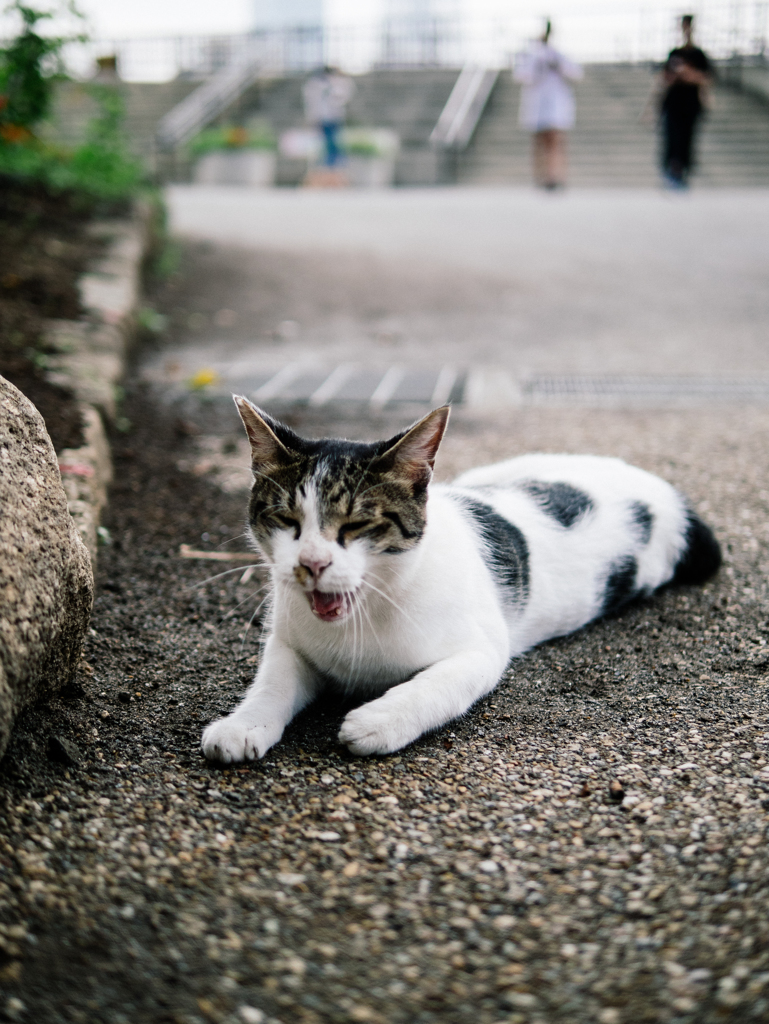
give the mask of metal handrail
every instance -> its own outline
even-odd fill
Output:
[[[252,61],[246,63],[224,67],[205,83],[191,93],[164,116],[159,123],[156,135],[160,149],[172,150],[188,141],[202,128],[209,123],[240,97],[245,90],[256,80],[262,65],[261,61]]]
[[[470,65],[466,65],[462,70],[430,136],[430,143],[435,146],[457,150],[465,149],[471,140],[481,116],[499,75],[499,70]]]

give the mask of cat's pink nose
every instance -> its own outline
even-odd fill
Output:
[[[319,578],[322,572],[331,564],[331,560],[322,558],[316,559],[300,557],[300,565],[309,570],[315,580]]]

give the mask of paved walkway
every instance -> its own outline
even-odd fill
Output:
[[[427,402],[439,383],[445,391],[452,370],[485,369],[518,386],[540,375],[694,375],[718,379],[769,375],[769,347],[765,344],[769,291],[769,190],[703,191],[681,196],[649,190],[575,191],[551,197],[525,189],[461,189],[367,192],[253,191],[176,186],[168,191],[172,230],[192,242],[193,271],[177,316],[178,349],[146,369],[156,379],[184,376],[206,366],[216,368],[229,388],[245,381],[255,392],[286,366],[294,386],[306,400],[337,370],[332,384],[366,390],[352,371],[363,368],[371,375],[370,399],[389,368],[429,371],[419,385]],[[310,373],[300,386],[298,370]]]

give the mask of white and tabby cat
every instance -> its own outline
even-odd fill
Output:
[[[428,485],[449,414],[447,406],[432,412],[407,431],[387,441],[372,444],[337,440],[304,440],[238,396],[236,401],[250,440],[254,481],[249,510],[250,533],[269,564],[272,580],[271,629],[254,682],[235,711],[205,728],[201,745],[207,758],[229,762],[260,757],[279,740],[288,722],[328,683],[373,698],[345,716],[338,738],[356,755],[393,752],[463,713],[496,686],[510,658],[543,641],[567,633],[667,583],[702,583],[721,563],[718,543],[676,490],[661,479],[617,459],[580,455],[529,455],[464,473],[452,485]]]

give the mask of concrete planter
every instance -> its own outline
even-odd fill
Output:
[[[345,167],[350,184],[354,187],[369,188],[380,188],[392,186],[394,182],[395,168],[395,158],[388,156],[369,157],[357,155],[349,155]]]
[[[221,150],[208,153],[202,156],[195,165],[194,180],[197,184],[218,185],[234,185],[252,187],[268,187],[275,183],[277,157],[275,152],[267,150]]]

